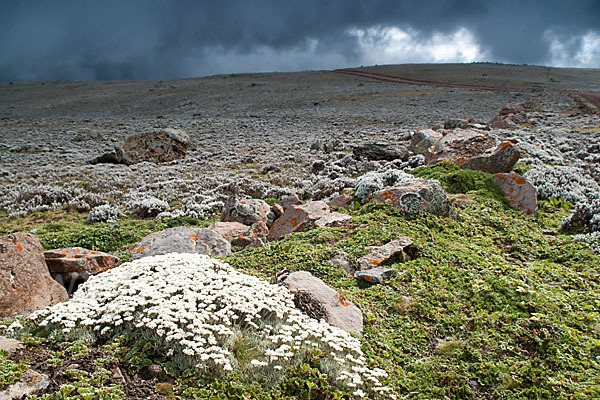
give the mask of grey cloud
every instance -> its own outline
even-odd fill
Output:
[[[472,31],[491,61],[522,63],[543,63],[549,59],[549,45],[543,34],[551,29],[562,35],[577,37],[600,26],[600,2],[593,0],[580,0],[576,2],[516,0],[497,2],[481,0],[401,0],[395,1],[327,0],[311,2],[295,0],[237,0],[203,1],[179,0],[86,1],[82,0],[25,1],[5,0],[0,6],[0,81],[72,79],[172,79],[216,73],[225,66],[225,59],[230,61],[228,72],[250,72],[245,68],[291,69],[290,62],[296,62],[297,69],[355,65],[361,58],[356,40],[348,31],[353,28],[386,27],[395,26],[416,31],[424,40],[435,32],[449,33],[463,26]],[[265,60],[262,68],[256,51],[267,49],[271,59]],[[318,45],[311,51],[304,51],[313,39]],[[244,65],[239,61],[253,59],[252,65]],[[210,58],[220,55],[219,64]]]

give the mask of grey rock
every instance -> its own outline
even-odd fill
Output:
[[[501,187],[504,192],[505,196],[510,203],[511,207],[522,211],[529,215],[538,215],[537,198],[537,191],[535,187],[523,177],[518,175],[515,173],[511,173],[507,174],[499,174],[494,177],[493,182]]]
[[[396,257],[400,258],[404,261],[409,261],[417,257],[418,251],[409,237],[400,237],[397,239],[393,240],[382,246],[371,246],[367,247],[368,252],[369,253],[357,260],[361,267],[361,270],[369,270],[375,267],[378,267],[383,264],[391,258]]]
[[[454,217],[456,213],[447,194],[443,189],[438,181],[434,180],[426,180],[418,178],[414,181],[394,186],[389,186],[372,194],[372,199],[391,205],[409,215],[415,215],[421,212],[425,212],[444,217]]]
[[[353,148],[353,153],[357,159],[378,160],[385,160],[392,161],[398,159],[405,161],[408,159],[409,153],[405,146],[399,145],[394,145],[379,143],[368,143]]]
[[[269,215],[272,207],[261,199],[243,198],[236,195],[232,195],[227,200],[221,216],[221,222],[238,222],[242,224],[250,226],[258,222],[265,224],[266,226],[270,226],[273,221],[273,216]]]
[[[157,129],[147,132],[131,135],[119,144],[115,146],[115,152],[117,160],[121,163],[128,165],[139,163],[145,161],[156,163],[163,163],[183,158],[185,157],[189,143],[189,137],[183,131],[175,129],[166,128],[164,129]]]
[[[10,385],[5,389],[0,391],[0,400],[7,400],[20,399],[33,394],[48,387],[50,383],[50,380],[48,376],[32,370],[27,370],[22,375],[20,380]]]
[[[3,336],[0,335],[0,351],[4,351],[9,353],[25,348],[24,344],[21,341]]]
[[[383,283],[387,280],[389,280],[395,271],[391,268],[376,267],[371,269],[367,270],[356,271],[353,278],[363,280],[372,284],[379,284]]]
[[[217,257],[223,256],[231,254],[231,244],[222,236],[211,229],[203,228],[181,227],[173,227],[149,235],[145,237],[139,242],[133,245],[130,249],[133,259],[137,259],[149,256],[160,255],[171,253],[191,253],[206,254]]]
[[[353,333],[362,333],[363,327],[363,321],[362,312],[342,295],[333,289],[327,286],[324,282],[305,271],[300,271],[291,273],[285,277],[282,277],[278,283],[286,287],[294,296],[294,302],[297,308],[298,308],[311,317],[317,319],[323,319],[327,322],[332,325]]]

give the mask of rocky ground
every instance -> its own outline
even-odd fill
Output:
[[[228,75],[168,82],[49,82],[0,84],[0,178],[3,184],[0,190],[0,207],[15,215],[63,204],[83,210],[108,202],[127,212],[127,202],[152,195],[166,201],[175,209],[185,206],[184,212],[191,215],[216,201],[222,201],[235,190],[257,197],[280,197],[286,193],[297,193],[303,198],[326,197],[350,184],[351,179],[369,170],[380,168],[383,162],[358,161],[349,155],[353,147],[365,143],[408,144],[412,132],[454,119],[470,116],[486,124],[505,106],[525,103],[533,105],[532,125],[523,124],[517,129],[493,133],[523,142],[522,149],[555,164],[573,164],[589,167],[597,180],[597,148],[592,148],[600,133],[596,116],[582,112],[572,94],[561,92],[496,92],[398,84],[322,71],[297,73]],[[190,136],[190,146],[186,158],[161,165],[145,163],[132,166],[99,164],[90,166],[89,161],[108,151],[130,134],[143,132],[156,127],[181,129]],[[312,164],[321,159],[326,166],[315,173]],[[592,162],[588,166],[583,159],[592,153]],[[500,78],[487,84],[504,85]],[[491,76],[497,66],[487,65]],[[580,80],[576,86],[579,90],[586,81]],[[596,89],[593,82],[586,89]]]
[[[28,245],[52,271],[49,259],[71,257],[60,273],[67,274],[86,258],[97,277],[71,300],[44,314],[55,320],[84,317],[106,325],[109,333],[95,336],[84,330],[69,338],[26,320],[0,322],[0,332],[23,341],[15,349],[0,340],[0,389],[17,380],[29,368],[48,375],[43,398],[274,398],[347,399],[393,393],[402,398],[593,398],[598,392],[600,337],[598,273],[600,246],[600,124],[597,101],[598,71],[487,64],[368,67],[361,71],[428,82],[401,83],[329,71],[231,75],[165,82],[41,82],[0,84],[0,234],[0,253],[17,259]],[[327,353],[315,353],[275,371],[255,372],[264,363],[251,326],[231,324],[238,337],[218,344],[231,351],[234,373],[196,371],[182,354],[161,336],[122,321],[114,324],[101,312],[115,293],[138,307],[141,272],[125,285],[127,269],[112,268],[121,261],[140,259],[128,268],[146,268],[154,262],[172,274],[151,293],[166,310],[183,306],[171,295],[188,286],[186,296],[204,296],[200,286],[179,279],[210,259],[183,258],[168,268],[146,255],[161,254],[162,247],[198,253],[204,244],[234,268],[225,282],[254,282],[253,278],[236,276],[238,271],[277,282],[298,293],[284,303],[318,319],[340,304],[352,313],[351,325],[329,323],[354,334],[318,334],[321,343],[333,336],[360,345],[345,363],[366,362],[387,386],[380,393],[368,382],[343,387],[326,376],[335,372]],[[137,150],[154,137],[184,147],[185,157],[157,163],[131,161]],[[323,303],[317,306],[297,288],[316,280]],[[442,158],[482,170],[463,170],[453,163],[422,166]],[[260,332],[277,331],[282,322],[272,316],[272,325],[260,325]],[[192,319],[180,325],[182,335],[200,313],[177,312]],[[250,289],[234,287],[231,307],[244,307],[235,296]],[[130,321],[137,317],[118,310],[110,317]],[[102,307],[86,306],[96,295]],[[14,275],[0,283],[14,288]],[[255,281],[269,292],[271,283]],[[268,301],[257,295],[250,301]]]

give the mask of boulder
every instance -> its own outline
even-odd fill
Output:
[[[10,385],[3,390],[0,390],[0,399],[5,400],[15,400],[25,398],[39,391],[46,389],[50,385],[50,380],[48,376],[37,372],[33,370],[26,370],[18,381]]]
[[[421,154],[425,155],[433,145],[434,146],[439,140],[441,140],[443,137],[442,133],[431,129],[422,129],[414,133],[411,139],[410,150],[417,154]]]
[[[497,174],[492,183],[499,185],[505,193],[505,197],[509,200],[511,207],[522,211],[529,215],[538,215],[537,198],[537,191],[535,187],[523,177],[515,173],[510,173],[506,174]]]
[[[65,289],[51,277],[45,262],[41,244],[35,235],[20,232],[0,237],[0,317],[10,317],[22,314],[27,314],[68,299],[68,295]]]
[[[378,160],[385,160],[392,161],[398,159],[405,161],[408,159],[409,154],[407,148],[401,145],[394,145],[379,143],[368,143],[353,148],[353,154],[357,159]]]
[[[115,156],[119,163],[130,165],[146,161],[156,163],[163,163],[183,158],[185,157],[189,143],[189,138],[182,130],[166,128],[164,129],[156,129],[149,132],[134,134],[129,136],[115,147]]]
[[[372,194],[371,199],[379,201],[390,205],[404,212],[409,215],[414,215],[420,212],[430,213],[439,216],[454,216],[456,211],[452,207],[450,200],[438,181],[434,180],[427,180],[416,178],[415,180],[399,185],[386,187]]]
[[[490,173],[510,172],[520,156],[520,153],[517,146],[510,142],[504,142],[500,143],[497,139],[484,133],[472,130],[455,130],[448,133],[434,145],[430,147],[423,153],[426,163],[430,164],[445,160],[453,162],[460,166],[461,168],[479,170]]]
[[[301,231],[306,229],[310,226],[315,225],[316,221],[331,213],[329,207],[324,201],[313,201],[306,204],[297,206],[291,206],[287,208],[281,217],[274,222],[268,235],[268,239],[276,240],[293,232]]]
[[[207,228],[214,231],[230,242],[231,246],[252,247],[261,247],[264,243],[260,238],[265,236],[262,231],[260,236],[252,230],[252,227],[236,222],[215,222]]]
[[[271,212],[272,207],[263,200],[250,198],[242,198],[236,195],[232,195],[227,200],[221,216],[221,222],[237,222],[245,225],[250,226],[258,222],[262,223],[268,226],[272,224],[275,214]]]
[[[231,254],[231,244],[219,234],[210,229],[204,228],[180,227],[173,227],[149,235],[145,237],[139,242],[133,245],[130,249],[133,259],[137,259],[149,256],[160,255],[171,253],[192,253],[205,254],[218,257]]]
[[[380,284],[390,279],[394,272],[394,270],[390,268],[377,267],[366,270],[360,271],[356,271],[353,278],[363,280],[372,284]]]
[[[94,251],[78,247],[66,248],[49,250],[44,252],[45,259],[48,269],[51,274],[61,274],[73,272],[83,274],[94,275],[112,268],[119,264],[120,260],[118,257],[104,252]]]
[[[278,283],[286,287],[294,296],[294,302],[296,307],[311,317],[317,319],[323,319],[330,324],[340,328],[349,332],[358,333],[362,333],[363,327],[363,321],[362,312],[342,295],[333,289],[329,287],[321,280],[313,276],[309,272],[303,271],[288,273],[278,275]]]
[[[367,246],[368,254],[362,257],[357,260],[363,271],[378,267],[393,257],[400,258],[404,261],[409,261],[413,259],[417,256],[417,249],[415,248],[411,239],[407,237],[400,237],[397,239],[393,240],[382,246]]]
[[[86,281],[90,275],[94,275],[115,267],[119,264],[120,258],[110,254],[86,249],[78,247],[70,248],[55,249],[44,252],[44,257],[50,273],[53,278],[67,289],[68,293],[72,293],[76,288],[76,284]]]
[[[349,194],[352,189],[350,188],[345,190],[340,194],[331,198],[327,203],[328,204],[330,208],[348,208],[352,202],[352,198],[350,194]]]

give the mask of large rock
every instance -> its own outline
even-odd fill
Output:
[[[275,240],[285,236],[293,232],[302,231],[315,224],[320,219],[330,214],[330,209],[326,202],[320,201],[313,201],[306,204],[297,206],[291,206],[286,209],[281,217],[274,222],[268,235],[268,238]]]
[[[305,271],[300,271],[278,276],[278,283],[286,287],[294,296],[295,306],[314,319],[323,319],[330,324],[350,332],[357,333],[362,333],[363,327],[363,321],[362,312],[354,305],[348,301],[345,297],[326,285],[324,282]]]
[[[417,254],[417,249],[415,248],[411,239],[407,237],[400,237],[397,239],[393,240],[382,246],[371,246],[367,247],[369,253],[357,260],[362,270],[368,270],[381,265],[391,258],[393,257],[400,258],[404,261],[408,261],[414,259]]]
[[[133,259],[137,259],[149,256],[160,255],[171,253],[192,253],[205,254],[217,257],[231,254],[231,244],[219,234],[210,229],[204,228],[180,227],[173,227],[149,235],[145,237],[139,242],[133,245],[130,249]]]
[[[368,270],[356,271],[353,276],[356,279],[363,280],[369,283],[374,284],[381,284],[390,279],[394,273],[394,270],[391,268],[376,267]]]
[[[405,161],[407,160],[409,155],[408,151],[404,146],[378,143],[368,143],[353,148],[353,154],[357,159],[378,160],[385,160],[392,161],[398,159]]]
[[[523,211],[528,215],[538,215],[537,198],[537,191],[535,187],[523,177],[513,173],[507,174],[498,174],[494,177],[493,182],[501,187],[510,203],[513,208]]]
[[[352,218],[350,215],[337,212],[332,212],[325,215],[319,219],[315,221],[315,227],[337,227],[348,221]]]
[[[22,314],[27,314],[68,299],[68,295],[65,289],[51,277],[45,262],[41,244],[36,236],[25,233],[15,233],[0,237],[0,317],[10,317]]]
[[[238,222],[215,222],[207,228],[214,231],[230,242],[232,246],[251,247],[262,247],[263,243],[262,238],[264,236],[263,232],[254,232],[250,226],[244,225]]]
[[[241,198],[236,195],[232,195],[227,199],[226,204],[223,210],[221,218],[221,222],[238,222],[245,225],[250,226],[256,223],[261,223],[270,226],[273,222],[275,213],[272,211],[272,207],[264,201],[259,199],[245,198]]]
[[[445,160],[453,162],[465,169],[472,169],[479,170],[490,173],[497,173],[510,172],[520,156],[520,153],[517,146],[510,142],[501,142],[495,138],[487,134],[473,130],[467,130],[457,129],[448,133],[429,147],[425,148],[425,145],[415,147],[415,150],[424,155],[427,164],[436,163]]]
[[[44,252],[45,260],[49,271],[52,277],[66,288],[69,294],[75,289],[76,283],[81,283],[87,280],[90,275],[94,275],[115,267],[119,264],[120,260],[118,257],[107,253],[85,249],[80,247],[55,249]]]
[[[162,163],[184,158],[186,154],[189,142],[189,138],[183,131],[175,129],[166,128],[164,129],[157,129],[147,132],[130,135],[123,141],[119,145],[115,146],[115,159],[120,163],[130,165],[145,161],[156,163]]]
[[[415,180],[400,185],[387,187],[372,194],[371,199],[379,201],[388,204],[404,212],[409,215],[414,215],[423,212],[430,213],[439,216],[454,216],[456,212],[452,206],[450,200],[438,181],[434,180],[427,180],[416,178]]]

